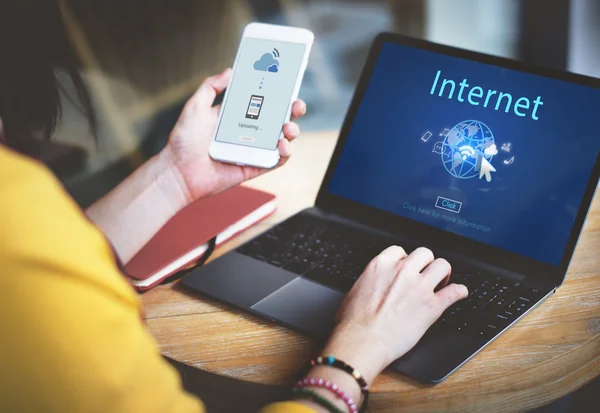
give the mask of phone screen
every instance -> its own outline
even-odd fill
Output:
[[[247,111],[246,112],[246,118],[251,119],[258,119],[262,107],[262,103],[264,99],[264,97],[262,96],[252,95],[249,102]]]
[[[283,124],[287,121],[286,114],[301,66],[306,47],[305,44],[245,37],[242,41],[235,70],[216,135],[216,141],[272,150],[276,148]]]

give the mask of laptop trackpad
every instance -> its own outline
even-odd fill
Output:
[[[292,281],[251,307],[254,310],[258,312],[311,335],[327,336],[332,330],[337,312],[344,297],[342,293],[322,285],[300,277]]]

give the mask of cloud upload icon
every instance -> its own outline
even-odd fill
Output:
[[[266,53],[261,56],[261,58],[255,62],[253,66],[255,70],[260,71],[265,71],[273,73],[277,73],[279,69],[279,61],[274,58],[273,54],[269,53]]]

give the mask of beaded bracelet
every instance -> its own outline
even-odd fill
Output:
[[[293,393],[305,397],[310,398],[314,402],[327,410],[332,413],[345,413],[330,401],[324,397],[309,389],[305,388],[298,387],[293,389]]]
[[[326,389],[330,391],[335,394],[338,398],[342,399],[348,408],[351,413],[357,413],[358,411],[355,402],[343,391],[335,384],[329,381],[326,381],[322,379],[306,378],[296,383],[295,388],[312,387],[317,387]]]
[[[311,368],[320,365],[329,366],[340,369],[351,375],[357,382],[359,386],[363,392],[368,391],[368,386],[365,380],[362,376],[360,372],[351,366],[340,360],[332,356],[328,356],[326,357],[318,357],[310,362]]]
[[[368,405],[369,391],[367,382],[359,371],[341,360],[337,359],[333,356],[329,356],[325,357],[317,357],[316,359],[310,360],[300,377],[304,377],[310,368],[318,366],[330,366],[341,370],[351,375],[356,381],[361,389],[364,399],[361,407],[360,412],[366,411]]]

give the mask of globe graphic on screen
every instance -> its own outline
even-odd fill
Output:
[[[482,122],[475,120],[467,120],[459,123],[449,130],[443,142],[441,154],[442,163],[449,174],[457,178],[462,179],[468,179],[476,177],[479,173],[479,166],[480,158],[483,157],[490,162],[493,157],[492,153],[486,155],[485,150],[495,144],[493,133],[487,125]]]

